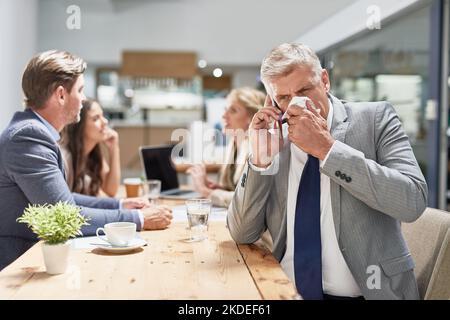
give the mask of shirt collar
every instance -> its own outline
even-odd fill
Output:
[[[327,122],[328,130],[331,131],[332,122],[333,118],[333,105],[330,99],[328,99],[329,105],[329,110],[327,118]]]
[[[60,139],[60,135],[58,131],[44,118],[38,113],[33,110],[31,110],[43,123],[48,129],[49,130],[51,135],[57,143]]]

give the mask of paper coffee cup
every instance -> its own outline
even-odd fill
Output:
[[[128,179],[124,179],[124,183],[126,190],[126,194],[127,198],[134,197],[139,197],[140,193],[140,189],[142,185],[142,180],[139,178],[126,178]]]

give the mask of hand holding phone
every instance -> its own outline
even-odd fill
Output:
[[[272,161],[275,155],[278,154],[283,144],[283,138],[280,125],[281,121],[282,112],[274,100],[268,95],[263,108],[256,113],[253,118],[249,128],[249,136],[251,148],[252,162],[255,166],[262,167],[267,167]]]

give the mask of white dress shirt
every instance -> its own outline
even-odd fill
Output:
[[[361,292],[343,257],[338,244],[334,223],[332,210],[330,190],[330,178],[324,174],[320,174],[320,187],[321,191],[320,198],[320,204],[321,216],[320,220],[321,232],[322,264],[322,281],[324,293],[331,295],[352,297],[361,296]],[[297,196],[301,175],[309,155],[303,151],[292,143],[290,143],[291,153],[288,183],[287,210],[287,245],[285,254],[280,262],[283,269],[295,286],[294,259],[294,236],[295,214]],[[328,130],[330,131],[333,117],[333,105],[329,100],[329,111],[327,119]],[[283,136],[287,137],[286,131],[288,125],[283,125]],[[322,168],[328,158],[328,154],[324,160],[319,162]],[[258,171],[263,171],[260,169],[250,164],[252,168]],[[274,162],[279,160],[278,156]],[[263,170],[269,170],[269,168]]]

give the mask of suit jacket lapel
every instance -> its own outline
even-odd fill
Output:
[[[235,165],[235,172],[233,177],[233,181],[235,184],[239,182],[245,167],[247,158],[249,153],[249,142],[248,138],[245,138],[241,143],[240,147],[238,151],[237,157]]]
[[[282,181],[281,186],[280,194],[285,195],[280,198],[280,208],[282,213],[282,219],[281,223],[282,229],[281,231],[282,237],[286,239],[287,235],[287,201],[289,186],[289,174],[291,162],[291,152],[290,147],[292,143],[288,142],[284,144],[283,148],[280,153],[279,170],[279,174],[277,174],[277,179],[281,179],[278,181]],[[285,242],[283,251],[284,252],[286,248],[286,244]]]
[[[349,123],[347,114],[345,107],[340,100],[336,98],[330,94],[329,97],[333,105],[333,117],[332,124],[330,132],[334,139],[345,143],[345,137]],[[341,187],[336,183],[330,180],[330,191],[332,206],[333,216],[337,239],[339,242],[340,232],[341,203],[340,197]]]

